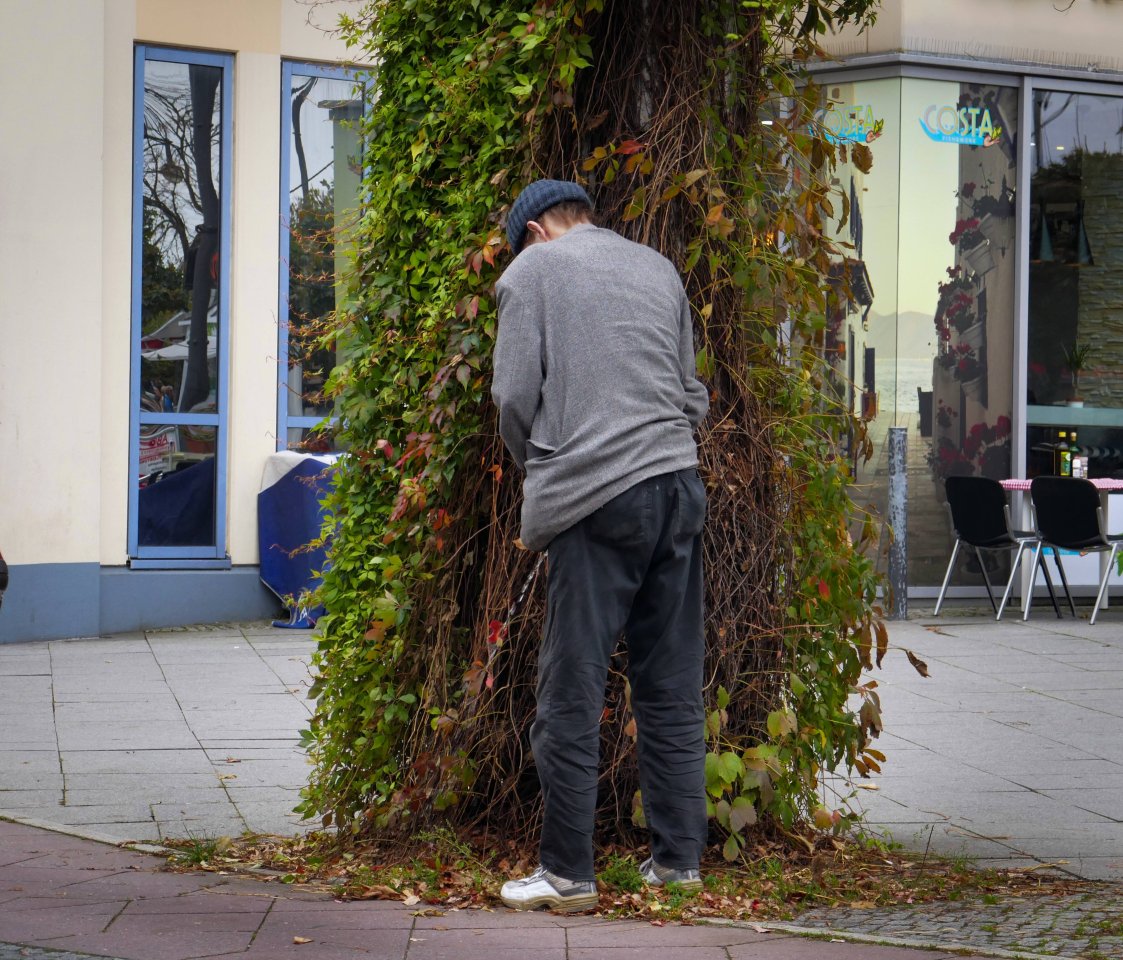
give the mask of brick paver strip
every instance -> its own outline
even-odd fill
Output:
[[[23,946],[16,944],[0,943],[0,960],[91,960],[91,954],[80,954],[68,951],[60,951]],[[108,958],[100,957],[95,960],[121,960],[121,958]]]
[[[394,902],[340,902],[327,895],[255,879],[204,872],[170,873],[163,858],[0,820],[0,960],[82,960],[86,957],[108,957],[120,960],[185,960],[201,956],[267,960],[434,960],[521,960],[532,955],[538,960],[764,960],[938,960],[947,955],[875,947],[856,954],[852,944],[802,940],[776,932],[760,932],[744,926],[666,925],[497,910],[450,910],[418,917],[419,910]]]

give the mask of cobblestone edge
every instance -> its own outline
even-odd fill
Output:
[[[727,926],[788,933],[806,938],[826,941],[835,940],[866,944],[961,953],[968,955],[999,958],[1003,960],[1076,960],[1075,955],[1053,954],[1046,955],[1023,951],[1014,951],[959,942],[930,939],[903,938],[886,935],[882,936],[838,929],[825,929],[821,927],[806,927],[786,922],[767,922],[759,923],[706,917],[698,918],[694,922],[722,926]]]
[[[123,840],[100,832],[86,829],[79,825],[68,825],[22,816],[15,812],[0,809],[0,820],[107,845],[140,853],[159,855],[171,855],[175,851],[164,846],[142,841]]]

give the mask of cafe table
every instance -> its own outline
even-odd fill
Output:
[[[1109,478],[1089,478],[1099,493],[1106,523],[1108,516],[1108,497],[1112,494],[1123,493],[1123,479]],[[1000,481],[1002,488],[1008,492],[1023,493],[1030,491],[1032,479],[1012,478]],[[1022,502],[1021,515],[1023,519],[1021,526],[1026,529],[1034,529],[1031,512],[1031,505],[1027,496]],[[1033,585],[1028,583],[1028,572],[1023,571],[1022,587],[1023,609],[1028,606],[1029,598]],[[1109,560],[1109,553],[1099,553],[1099,575],[1101,579]],[[1106,590],[1101,609],[1108,607],[1110,592]]]

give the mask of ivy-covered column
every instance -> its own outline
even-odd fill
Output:
[[[834,147],[816,130],[817,91],[802,82],[799,64],[827,24],[869,20],[872,0],[396,0],[377,0],[343,25],[351,41],[379,63],[365,124],[365,201],[355,236],[351,312],[331,334],[347,344],[348,360],[331,375],[349,454],[340,464],[326,536],[332,545],[316,664],[318,708],[305,737],[316,767],[302,809],[352,836],[391,831],[406,835],[433,821],[492,831],[519,843],[537,833],[538,787],[527,744],[542,605],[536,590],[509,624],[506,609],[536,560],[515,547],[520,477],[502,452],[488,395],[495,328],[494,284],[510,257],[503,230],[505,211],[522,185],[542,175],[586,182],[605,225],[661,250],[680,265],[695,311],[699,371],[713,393],[700,444],[711,509],[706,534],[710,805],[728,858],[734,859],[761,817],[788,828],[811,817],[824,830],[847,822],[823,780],[841,766],[868,773],[884,758],[868,744],[881,725],[876,688],[861,675],[888,647],[866,545],[878,542],[873,520],[853,515],[843,437],[868,450],[863,427],[822,393],[824,321],[839,290],[828,279],[841,254],[828,238],[828,220],[845,221],[849,198],[829,186]],[[637,816],[633,721],[621,669],[615,670],[602,726],[603,822],[618,832]]]

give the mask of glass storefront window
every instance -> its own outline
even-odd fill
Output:
[[[847,307],[828,323],[828,349],[836,351],[835,371],[850,384],[850,409],[866,417],[875,454],[869,463],[856,463],[857,499],[885,515],[888,483],[888,429],[894,426],[908,429],[909,583],[920,587],[940,584],[953,540],[944,503],[943,481],[952,474],[1009,477],[1012,427],[1018,93],[1014,87],[920,79],[886,79],[825,86],[824,127],[840,149],[837,188],[848,193],[851,217],[838,238],[851,245],[847,252],[851,294]],[[982,572],[964,563],[957,583],[982,584]]]
[[[222,443],[225,414],[224,357],[227,304],[227,254],[229,222],[229,56],[145,47],[137,48],[134,152],[133,403],[129,548],[132,558],[215,559],[225,555],[224,519],[225,453]]]
[[[346,266],[348,235],[355,221],[361,166],[358,122],[362,113],[362,91],[345,71],[299,64],[285,64],[284,76],[286,99],[283,121],[281,225],[282,235],[282,273],[280,311],[282,369],[279,408],[279,446],[318,451],[326,440],[331,445],[332,432],[308,430],[333,414],[333,399],[324,392],[329,373],[340,362],[340,346],[329,337],[338,312],[346,305],[340,279]]]
[[[1112,476],[1123,469],[1123,265],[1123,256],[1117,236],[1123,217],[1123,98],[1037,89],[1032,104],[1033,127],[1029,140],[1032,175],[1029,204],[1026,460],[1027,476],[1058,472],[1057,451],[1062,430],[1069,446],[1074,431],[1090,477]]]

